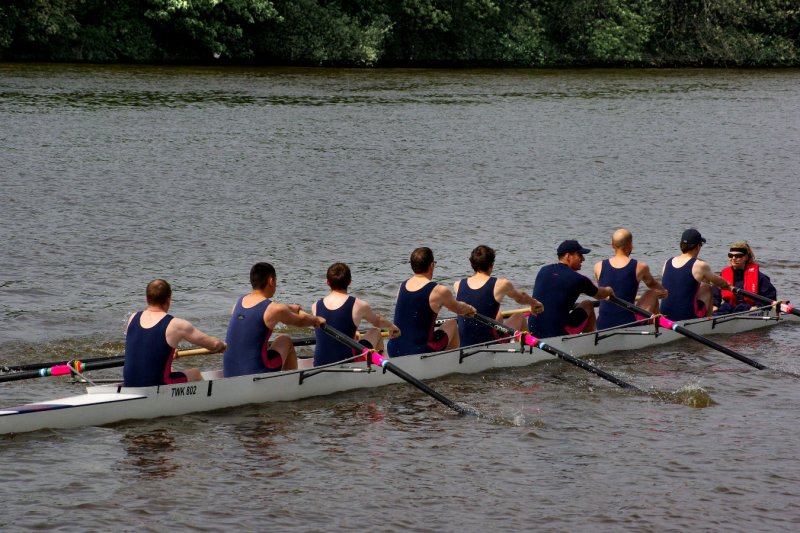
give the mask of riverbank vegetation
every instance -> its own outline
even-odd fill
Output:
[[[94,62],[365,66],[730,66],[753,67],[800,66],[800,4],[795,0],[5,0],[0,6],[0,60]]]

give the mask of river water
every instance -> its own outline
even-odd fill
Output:
[[[125,318],[143,305],[145,283],[158,276],[172,282],[173,311],[206,331],[223,337],[232,303],[247,289],[249,266],[267,260],[279,270],[278,301],[307,305],[325,293],[324,270],[335,260],[351,264],[353,291],[390,316],[398,283],[409,275],[408,255],[415,246],[429,245],[437,256],[436,280],[450,283],[469,273],[468,252],[482,242],[498,249],[496,272],[529,291],[538,267],[554,261],[557,242],[574,237],[592,249],[584,270],[608,254],[610,233],[621,225],[634,231],[635,255],[659,269],[686,227],[696,226],[708,240],[702,255],[719,271],[731,240],[748,239],[783,298],[800,297],[797,170],[800,166],[800,71],[677,70],[485,71],[159,68],[0,64],[0,362],[6,364],[121,353]],[[47,431],[1,439],[3,529],[109,530],[220,529],[318,531],[349,529],[433,531],[535,530],[551,531],[794,530],[800,522],[800,440],[796,433],[800,383],[795,377],[758,371],[689,341],[633,354],[612,354],[593,362],[641,387],[669,391],[698,386],[714,400],[709,408],[693,408],[629,394],[561,362],[433,381],[435,389],[484,413],[479,419],[458,416],[408,386],[399,385],[283,404],[251,406],[214,413],[65,431]],[[800,329],[783,326],[726,339],[726,344],[772,367],[800,371]],[[1,384],[0,403],[3,407],[77,393],[81,387],[62,377]],[[191,361],[206,369],[219,365],[214,356]]]

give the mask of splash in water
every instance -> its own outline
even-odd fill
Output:
[[[671,393],[667,393],[663,399],[691,407],[696,408],[705,408],[716,404],[707,391],[703,387],[695,383],[686,385]]]

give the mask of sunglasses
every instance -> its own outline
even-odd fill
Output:
[[[728,257],[731,258],[741,258],[745,256],[747,254],[739,253],[728,253]]]

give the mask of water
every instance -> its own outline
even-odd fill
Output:
[[[415,246],[431,245],[437,257],[436,280],[450,283],[469,273],[468,254],[481,242],[498,249],[496,272],[528,290],[539,267],[554,260],[557,243],[570,237],[593,249],[585,268],[606,255],[611,232],[621,225],[634,231],[634,254],[658,271],[686,227],[697,226],[709,242],[701,255],[718,271],[725,263],[728,243],[747,238],[783,297],[800,294],[800,274],[796,265],[800,106],[799,71],[494,71],[235,69],[0,65],[0,267],[0,361],[4,364],[121,353],[125,319],[143,304],[145,283],[157,276],[170,280],[175,291],[172,311],[212,334],[223,335],[234,299],[248,289],[247,272],[254,261],[269,260],[279,270],[278,300],[308,305],[324,293],[324,270],[335,260],[351,264],[354,291],[391,316],[397,284],[410,274],[406,257]],[[433,381],[440,393],[480,410],[482,417],[460,417],[406,385],[359,391],[287,404],[252,406],[184,417],[2,438],[4,529],[121,530],[189,529],[366,530],[704,530],[780,531],[796,528],[800,464],[796,456],[797,379],[754,369],[688,341],[653,350],[591,359],[605,370],[644,389],[674,392],[691,406],[628,393],[562,362]],[[727,345],[771,366],[796,371],[800,330],[787,326],[726,339]],[[62,378],[1,384],[0,404],[7,406],[76,393],[81,389]],[[219,364],[214,356],[191,360],[206,369]]]

